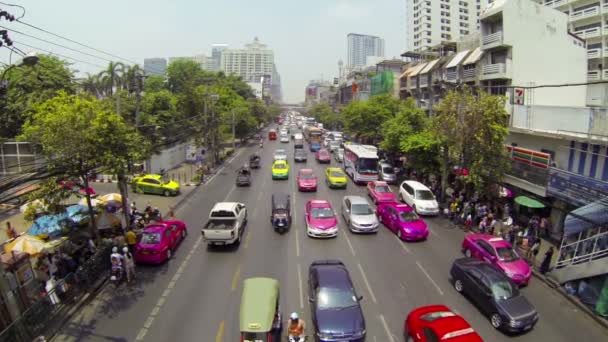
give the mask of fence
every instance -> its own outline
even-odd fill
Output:
[[[0,332],[0,342],[30,342],[39,336],[51,336],[60,328],[70,309],[86,294],[93,290],[108,277],[110,266],[111,245],[102,248],[82,265],[76,272],[68,274],[65,278],[58,281],[54,289],[45,294],[29,308],[16,320],[9,325],[4,331]]]

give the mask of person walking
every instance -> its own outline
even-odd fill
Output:
[[[137,236],[134,231],[133,229],[129,229],[126,234],[125,238],[128,246],[129,251],[132,253],[135,251],[135,246],[137,242]]]
[[[123,260],[125,272],[128,284],[129,283],[135,279],[135,264],[134,259],[132,254],[127,247],[123,247]]]
[[[6,232],[8,239],[15,239],[18,235],[16,231],[9,221],[7,221],[6,223],[7,229],[6,227]]]
[[[540,266],[540,272],[541,274],[545,274],[550,270],[550,266],[554,252],[554,248],[552,245],[545,253],[543,260]]]

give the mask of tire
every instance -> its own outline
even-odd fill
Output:
[[[182,239],[185,239],[187,235],[187,233],[186,229],[184,229],[181,234]]]
[[[399,194],[399,200],[404,203],[405,203],[403,196],[400,192]]]
[[[493,313],[490,317],[490,321],[492,326],[496,329],[500,329],[502,326],[503,321],[501,316],[497,313]]]
[[[166,259],[167,261],[171,259],[172,257],[172,253],[171,249],[168,249],[166,255]]]
[[[457,292],[462,293],[464,286],[462,281],[458,279],[455,279],[454,282],[454,287]]]
[[[466,249],[464,252],[464,254],[467,258],[471,258],[472,256],[470,249]]]
[[[167,190],[165,190],[164,189],[163,194],[165,197],[169,197],[170,196],[170,192]]]
[[[399,239],[399,240],[403,241],[403,235],[401,229],[398,229],[397,234],[397,235]]]

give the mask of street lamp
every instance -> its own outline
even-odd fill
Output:
[[[9,71],[17,67],[27,66],[30,67],[35,66],[39,61],[39,57],[34,53],[29,53],[23,57],[18,63],[8,66],[4,71],[0,77],[0,95],[4,94],[6,90],[7,86],[7,81],[6,83],[5,78]]]

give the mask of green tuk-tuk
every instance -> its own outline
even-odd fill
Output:
[[[282,326],[282,320],[279,303],[279,283],[276,279],[259,277],[257,278],[249,278],[245,280],[242,294],[240,310],[240,325],[241,341],[246,342],[269,342],[280,341]]]

